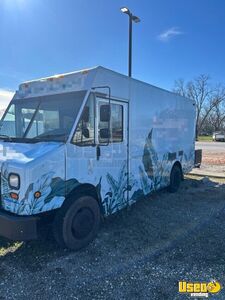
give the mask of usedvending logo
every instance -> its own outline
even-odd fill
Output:
[[[193,282],[179,281],[179,293],[184,294],[188,294],[192,297],[208,298],[210,294],[216,294],[220,292],[221,288],[220,282],[213,280],[210,282]]]

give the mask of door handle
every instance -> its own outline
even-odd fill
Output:
[[[99,145],[97,145],[96,150],[97,161],[98,159],[99,161],[101,154],[101,149]]]

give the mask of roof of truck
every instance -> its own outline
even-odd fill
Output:
[[[93,73],[97,74],[98,69],[99,70],[103,70],[107,72],[107,73],[111,73],[115,75],[125,79],[130,80],[141,83],[142,84],[147,85],[165,92],[174,94],[178,95],[175,93],[162,88],[152,85],[148,83],[134,78],[130,78],[126,75],[104,67],[102,66],[94,66],[96,67],[88,68],[84,69],[66,73],[58,74],[51,76],[41,78],[24,82],[19,86],[19,91],[20,95],[21,95],[30,88],[32,87],[34,91],[37,86],[38,86],[39,90],[43,89],[43,86],[45,86],[45,83],[49,83],[53,85],[56,82],[62,81],[67,84],[71,85],[71,90],[72,88],[73,83],[74,85],[73,79],[78,77],[80,74],[82,78],[86,75],[88,76],[89,74]],[[30,95],[35,93],[30,91]],[[68,90],[68,85],[67,86],[66,91]],[[191,99],[186,98],[189,100]],[[54,90],[53,88],[52,91]]]
[[[30,80],[24,82],[20,85],[27,84],[36,82],[40,82],[57,79],[68,77],[70,77],[72,75],[78,74],[79,73],[83,73],[83,74],[87,73],[92,70],[100,68],[104,68],[100,66],[95,66],[97,67],[88,68],[75,71],[63,73],[57,74],[54,75],[41,78]]]
[[[40,82],[50,81],[56,79],[68,78],[78,74],[87,74],[91,71],[101,69],[103,69],[109,72],[111,72],[119,76],[145,84],[159,89],[168,92],[172,92],[170,91],[159,87],[135,78],[130,78],[126,75],[110,69],[99,65],[100,66],[96,66],[79,70],[70,72],[57,74],[50,76],[45,77],[31,80],[26,81],[20,84],[20,86],[27,85],[25,84],[30,84]]]

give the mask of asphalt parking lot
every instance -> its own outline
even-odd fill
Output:
[[[115,299],[138,299],[165,300],[188,299],[188,297],[178,293],[178,280],[197,281],[208,281],[216,279],[225,285],[225,275],[224,271],[225,259],[225,182],[198,178],[190,177],[185,179],[178,193],[170,194],[164,190],[135,204],[131,208],[109,218],[103,223],[97,239],[85,249],[79,252],[75,252],[59,249],[51,238],[45,241],[38,241],[26,243],[12,243],[0,238],[0,299]],[[218,296],[210,296],[210,299],[225,299],[225,290],[221,290]]]
[[[196,149],[202,149],[203,151],[218,152],[225,153],[225,142],[196,142]]]

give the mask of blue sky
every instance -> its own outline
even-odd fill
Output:
[[[0,0],[0,108],[6,105],[8,100],[16,89],[19,83],[23,81],[98,65],[102,65],[123,73],[127,74],[127,48],[128,18],[120,12],[120,6],[128,6],[132,12],[141,18],[141,23],[133,25],[133,76],[137,78],[167,89],[171,89],[175,79],[182,78],[187,80],[203,73],[208,73],[215,82],[225,82],[225,61],[224,57],[225,49],[225,2],[221,0],[144,0],[140,1],[128,0]]]

